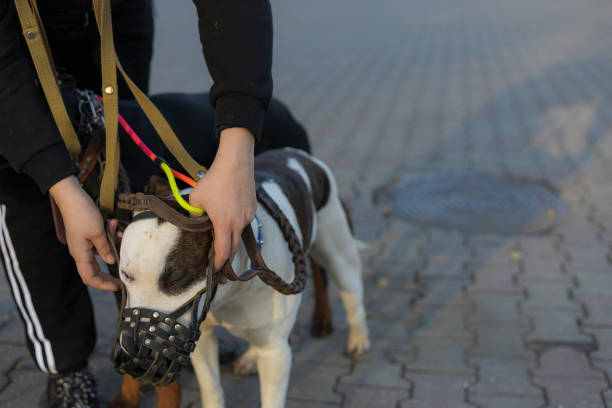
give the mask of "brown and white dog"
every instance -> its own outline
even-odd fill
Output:
[[[319,264],[325,268],[338,285],[350,328],[346,350],[349,355],[360,355],[369,348],[369,338],[363,301],[362,271],[357,242],[352,235],[347,217],[339,198],[337,185],[328,167],[322,162],[299,150],[287,148],[264,153],[256,157],[256,179],[279,206],[296,231],[306,252]],[[261,405],[265,408],[284,406],[291,364],[291,351],[288,341],[301,300],[301,295],[282,295],[256,278],[247,282],[229,282],[219,286],[207,317],[201,326],[201,336],[190,358],[201,390],[202,403],[207,408],[225,406],[218,364],[217,341],[213,327],[220,325],[236,336],[246,339],[251,346],[237,362],[237,371],[244,373],[257,371],[260,379]],[[171,223],[149,218],[132,222],[124,232],[120,254],[120,275],[128,294],[127,307],[151,308],[165,313],[174,310],[206,286],[205,273],[211,239],[201,233],[183,231]],[[286,281],[291,281],[294,273],[292,258],[282,234],[274,219],[260,206],[256,212],[263,242],[261,253],[268,266]],[[236,272],[249,270],[249,258],[242,244],[231,264]],[[252,226],[257,235],[258,224],[254,219]],[[184,324],[189,317],[183,316]]]

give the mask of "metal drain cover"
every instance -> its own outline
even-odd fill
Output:
[[[411,222],[427,226],[458,230],[468,234],[479,233],[507,234],[530,233],[546,230],[554,226],[565,212],[565,205],[556,191],[545,183],[509,177],[498,177],[486,174],[472,173],[446,174],[435,173],[411,176],[388,186],[376,194],[375,199],[376,204],[387,207],[395,214]]]

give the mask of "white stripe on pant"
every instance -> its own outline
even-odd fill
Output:
[[[56,373],[55,361],[50,343],[44,334],[39,320],[33,305],[29,291],[22,274],[13,246],[6,223],[6,207],[0,204],[0,249],[2,253],[7,274],[16,302],[26,324],[26,330],[29,338],[34,345],[36,362],[40,369],[45,372]]]

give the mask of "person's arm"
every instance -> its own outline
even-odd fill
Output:
[[[206,62],[214,83],[210,90],[210,101],[215,110],[215,128],[217,132],[221,129],[231,127],[242,127],[248,129],[256,139],[259,139],[264,115],[272,95],[272,78],[271,74],[272,56],[272,16],[269,0],[194,0],[198,12],[200,37]]]
[[[35,80],[35,75],[27,49],[21,41],[21,30],[14,6],[12,1],[4,0],[0,2],[0,130],[0,153],[16,171],[28,174],[34,179],[43,193],[59,181],[78,172],[76,165],[72,162],[55,125],[43,93]]]
[[[237,250],[242,230],[252,221],[257,205],[255,196],[254,175],[254,143],[260,136],[264,115],[272,95],[271,63],[272,59],[272,20],[269,0],[193,0],[198,10],[200,35],[205,58],[214,83],[210,91],[210,100],[215,110],[215,132],[220,136],[220,145],[214,161],[209,170],[192,191],[189,199],[192,204],[206,209],[213,224],[215,235],[215,268],[219,269],[227,259],[231,259]]]
[[[96,250],[107,263],[114,263],[114,258],[105,237],[103,222],[99,211],[89,196],[83,191],[74,175],[78,173],[78,168],[72,161],[55,124],[42,91],[35,81],[35,74],[25,45],[21,43],[21,31],[13,2],[8,0],[0,0],[0,153],[16,171],[30,175],[37,184],[43,194],[49,192],[56,202],[64,219],[69,249],[76,263],[78,271],[84,283],[99,289],[114,290],[120,288],[117,280],[101,272],[94,256]]]

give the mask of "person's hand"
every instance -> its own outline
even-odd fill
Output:
[[[215,256],[214,266],[215,270],[219,270],[227,260],[231,260],[238,248],[242,231],[253,219],[257,207],[254,178],[254,137],[246,128],[229,128],[222,131],[220,137],[220,145],[215,158],[209,170],[193,189],[190,194],[189,200],[192,205],[205,209],[212,222],[215,236],[214,242]]]
[[[107,240],[103,222],[100,212],[92,200],[80,186],[76,177],[70,176],[60,181],[51,187],[49,192],[55,201],[62,215],[66,231],[66,237],[69,250],[74,259],[79,273],[84,283],[92,287],[103,290],[118,290],[121,282],[108,274],[102,272],[94,256],[96,251],[106,263],[111,264],[115,262],[112,250]]]

